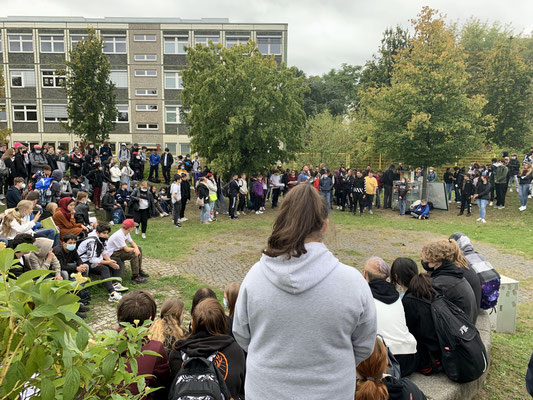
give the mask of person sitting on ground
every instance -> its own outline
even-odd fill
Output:
[[[82,275],[87,276],[88,274],[88,265],[81,260],[76,250],[76,244],[77,238],[72,232],[64,235],[62,244],[53,248],[53,252],[60,264],[61,268],[61,274],[64,279],[71,279],[71,274],[81,273]]]
[[[247,353],[246,397],[253,399],[279,398],[288,399],[296,398],[309,400],[330,398],[335,392],[335,400],[352,400],[355,392],[355,367],[372,353],[377,329],[375,305],[368,284],[356,269],[340,263],[322,241],[329,224],[327,206],[319,194],[311,185],[301,184],[291,190],[283,201],[261,260],[250,269],[241,286],[235,309],[233,332],[236,340]],[[322,369],[318,381],[316,371],[317,364],[329,366]],[[303,335],[305,340],[293,340]]]
[[[22,196],[22,192],[25,187],[24,178],[20,177],[16,177],[13,182],[13,186],[9,187],[9,188],[6,194],[6,204],[8,209],[16,207],[21,200]]]
[[[152,185],[149,187],[149,191],[152,193],[154,200],[154,206],[151,210],[152,214],[151,213],[150,218],[160,216],[158,217],[162,218],[169,215],[162,209],[159,199],[159,193],[156,186]]]
[[[357,388],[355,400],[401,400],[405,399],[414,400],[427,400],[426,396],[413,382],[406,378],[398,379],[386,374],[388,366],[387,350],[383,342],[378,338],[376,338],[374,350],[371,356],[357,366]]]
[[[117,202],[122,208],[124,212],[125,214],[129,203],[131,199],[130,193],[128,189],[128,184],[126,183],[121,183],[120,189],[117,190],[116,197]]]
[[[42,225],[38,221],[41,215],[39,211],[35,214],[33,214],[33,203],[27,200],[21,200],[15,209],[8,209],[4,214],[1,227],[1,236],[6,239],[13,239],[17,234],[26,233],[30,234],[36,237],[46,237],[52,240],[57,244],[58,240],[56,231],[53,229],[39,229],[35,231],[33,230]]]
[[[169,195],[167,192],[167,188],[165,187],[161,187],[160,190],[157,195],[157,201],[159,205],[165,214],[168,216],[171,211],[171,202],[170,204],[171,199]]]
[[[55,280],[62,280],[61,271],[61,266],[58,259],[53,252],[54,241],[40,236],[39,238],[35,238],[34,245],[40,249],[37,251],[33,251],[28,255],[29,266],[32,270],[36,269],[45,270],[52,270],[51,274]]]
[[[32,202],[34,212],[40,211],[42,215],[43,210],[42,206],[38,203],[40,203],[40,195],[38,191],[34,190],[33,191],[27,192],[26,196],[23,195],[23,200],[27,200]]]
[[[185,339],[187,335],[186,334],[182,327],[184,316],[184,302],[176,298],[168,298],[162,303],[161,310],[159,317],[151,324],[149,339],[160,341],[169,355],[175,342]]]
[[[48,218],[52,218],[53,214],[54,214],[58,207],[58,204],[54,202],[51,202],[46,205],[45,209],[40,218],[39,221],[42,221]]]
[[[232,332],[233,324],[233,320],[235,311],[235,307],[239,292],[240,288],[240,283],[234,282],[229,284],[226,288],[224,292],[224,305],[228,310],[228,330],[227,334],[233,336],[233,330]]]
[[[102,207],[106,212],[106,219],[112,226],[115,222],[120,223],[124,220],[124,213],[121,207],[118,203],[116,199],[116,195],[117,191],[114,185],[110,184],[107,192],[104,196],[102,200]],[[116,218],[116,221],[113,219]]]
[[[464,277],[464,269],[457,266],[454,261],[458,250],[457,244],[449,240],[439,240],[428,243],[424,246],[421,252],[422,264],[423,268],[430,274],[433,286],[438,292],[464,311],[469,320],[474,324],[476,322],[479,306],[476,302],[476,298],[472,288],[468,282]]]
[[[60,196],[61,198],[66,197],[72,197],[73,195],[72,187],[71,185],[69,176],[65,174],[63,174],[63,176],[60,182]]]
[[[111,229],[109,224],[105,222],[101,222],[97,224],[95,231],[91,232],[86,239],[81,242],[77,248],[77,252],[83,263],[89,265],[91,274],[99,275],[103,281],[111,277],[116,278],[121,278],[123,266],[123,262],[119,258],[112,259],[108,254],[106,245]],[[109,294],[109,302],[118,302],[122,297],[119,292],[126,291],[129,289],[121,285],[118,280],[113,282],[109,281],[103,283]]]
[[[406,324],[410,332],[415,338],[417,342],[417,353],[419,361],[418,371],[425,375],[430,375],[442,371],[441,358],[442,358],[440,346],[433,321],[431,309],[431,303],[437,295],[436,290],[432,287],[429,275],[425,273],[419,274],[418,267],[412,259],[408,258],[397,258],[393,263],[391,267],[391,282],[401,288],[404,292],[402,303],[404,308]]]
[[[30,270],[29,256],[30,252],[14,252],[14,259],[17,260],[14,264],[12,264],[9,270],[9,279],[13,278],[16,279],[25,272]],[[14,250],[21,244],[33,244],[35,239],[31,234],[24,233],[16,235],[14,239],[10,241],[9,247]]]
[[[90,229],[92,229],[92,224],[89,219],[89,207],[87,203],[89,197],[87,192],[79,192],[76,198],[75,207],[75,212],[74,216],[76,223],[81,224]]]
[[[64,197],[59,202],[59,206],[53,216],[53,220],[60,231],[60,237],[63,242],[64,240],[64,236],[70,233],[75,235],[76,237],[81,235],[82,233],[88,231],[87,227],[80,223],[76,223],[74,215],[75,211],[75,201],[70,197]]]
[[[428,203],[427,205],[427,200],[423,199],[422,199],[417,207],[411,213],[411,214],[413,218],[418,218],[419,220],[428,219],[430,214],[430,209]]]
[[[154,388],[161,387],[163,388],[144,398],[144,400],[157,399],[168,399],[167,389],[170,384],[170,370],[168,360],[168,355],[162,342],[155,340],[147,340],[142,346],[141,351],[149,351],[157,353],[159,355],[149,354],[143,355],[136,358],[138,369],[137,374],[145,376],[145,381],[147,387]],[[157,310],[157,306],[155,301],[151,294],[143,290],[136,290],[123,296],[119,302],[117,308],[117,319],[120,326],[119,330],[123,329],[122,324],[128,323],[134,326],[138,326],[143,325],[145,321],[155,321]],[[132,395],[138,395],[139,391],[136,384],[132,384],[129,388]]]
[[[418,364],[418,358],[416,354],[416,340],[409,330],[406,324],[404,309],[398,292],[393,284],[387,281],[389,277],[389,266],[383,259],[374,256],[370,258],[365,262],[364,269],[364,276],[369,284],[375,303],[377,314],[377,333],[383,337],[384,341],[396,358],[400,365],[402,377],[407,376],[416,371]]]
[[[192,328],[191,336],[187,339],[175,343],[169,357],[172,376],[176,375],[182,367],[184,360],[183,353],[188,357],[202,357],[206,358],[214,354],[213,364],[217,366],[223,376],[229,392],[234,399],[244,398],[245,366],[246,362],[244,352],[231,336],[227,335],[227,321],[223,308],[217,300],[209,298],[201,301],[194,309],[191,322]]]
[[[123,221],[121,229],[117,231],[108,239],[107,246],[107,251],[111,258],[117,258],[123,261],[123,262],[129,260],[132,272],[131,279],[133,283],[137,284],[146,283],[146,278],[150,276],[142,270],[142,250],[132,239],[130,234],[135,226],[135,223],[133,219],[127,219]]]
[[[197,290],[194,295],[192,301],[190,313],[192,315],[196,306],[203,300],[207,298],[210,298],[217,299],[216,293],[211,289],[207,287],[205,287]]]

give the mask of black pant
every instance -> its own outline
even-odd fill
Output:
[[[396,359],[400,365],[401,376],[402,378],[410,375],[418,369],[419,363],[419,359],[418,354],[415,353],[411,354],[407,354],[395,355]]]
[[[374,195],[372,194],[366,194],[366,205],[367,207],[371,212],[373,203]]]
[[[505,201],[508,184],[506,183],[497,183],[495,184],[496,188],[496,198],[497,202],[496,205],[499,206],[505,206]]]
[[[392,197],[393,189],[392,185],[384,185],[384,209],[388,208],[392,208]]]
[[[154,175],[156,180],[157,179],[159,178],[159,165],[150,165],[150,168],[148,180],[151,180]]]
[[[456,202],[461,201],[462,201],[461,194],[459,189],[454,183],[455,200]]]
[[[173,221],[174,225],[179,225],[179,221],[181,209],[181,201],[175,201],[177,202],[173,203]]]
[[[277,207],[278,203],[278,201],[281,190],[280,188],[273,188],[272,191],[272,208],[273,208]]]
[[[261,207],[262,197],[255,195],[254,198],[254,209],[256,212],[259,211],[260,207]]]
[[[122,270],[124,265],[123,261],[117,258],[111,258],[119,265],[119,269],[114,269],[107,265],[100,264],[94,267],[91,267],[89,271],[92,274],[99,275],[103,281],[104,280],[111,277],[115,277],[120,278],[122,274]],[[106,289],[110,294],[115,291],[113,286],[113,282],[119,282],[117,281],[107,281],[102,283]]]
[[[460,213],[462,214],[466,208],[468,213],[470,214],[471,212],[471,204],[470,195],[462,194],[461,199],[461,206]]]
[[[492,202],[494,201],[495,193],[495,183],[491,182],[490,185],[490,202]]]
[[[229,196],[229,215],[231,218],[235,218],[235,214],[236,208],[237,200],[236,196]]]
[[[347,193],[347,191],[343,191],[342,193],[341,204],[341,208],[344,212],[347,201],[347,196],[349,201],[351,205],[351,198],[350,193]]]
[[[246,203],[246,198],[247,196],[240,193],[239,196],[239,200],[237,210],[239,212],[243,212],[245,211]]]
[[[141,225],[141,229],[142,233],[146,233],[147,227],[147,223],[150,216],[150,214],[149,209],[138,209],[140,210],[134,212],[134,220],[136,223]]]
[[[162,166],[162,171],[163,177],[165,181],[166,184],[169,184],[171,179],[170,177],[171,167],[172,166]]]
[[[180,214],[180,218],[183,219],[184,217],[185,210],[186,206],[188,200],[186,199],[182,199],[181,201]]]
[[[354,192],[353,195],[353,210],[351,206],[351,208],[353,213],[355,214],[357,209],[357,204],[359,204],[360,213],[362,214],[364,210],[365,204],[366,206],[364,198],[363,200],[364,193]]]

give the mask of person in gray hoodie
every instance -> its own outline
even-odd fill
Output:
[[[356,365],[370,356],[373,351],[377,328],[375,304],[369,286],[357,270],[341,263],[322,242],[322,236],[328,225],[328,212],[326,204],[312,185],[299,185],[291,190],[282,204],[266,249],[261,258],[249,271],[241,286],[234,314],[233,333],[238,344],[247,352],[245,392],[247,400],[279,399],[334,400],[353,400],[355,391]]]

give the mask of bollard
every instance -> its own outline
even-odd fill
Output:
[[[518,302],[518,298],[519,282],[506,276],[501,275],[501,279],[500,294],[498,299],[498,303],[496,307],[496,312],[490,312],[491,327],[498,333],[515,333],[516,329],[516,321]]]

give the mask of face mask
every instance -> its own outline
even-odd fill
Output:
[[[227,303],[226,298],[223,298],[223,303],[225,308],[228,308],[228,304]]]
[[[103,245],[104,244],[107,242],[108,238],[104,238],[100,237],[100,241]]]
[[[66,247],[68,251],[74,251],[76,247],[76,244],[67,244]]]
[[[147,189],[141,189],[143,188],[139,189],[143,192],[147,192]]]
[[[36,150],[35,152],[36,154],[40,154],[41,152],[41,150]]]
[[[88,146],[92,149],[94,148],[94,145],[92,145]]]
[[[421,264],[424,270],[428,272],[433,272],[434,269],[430,267],[428,263],[424,261],[421,261]]]
[[[26,185],[24,182],[21,186],[21,189],[25,189]]]

